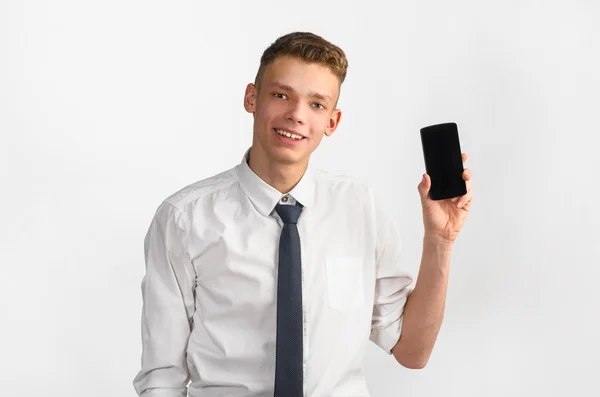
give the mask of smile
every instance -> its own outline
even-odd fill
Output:
[[[284,136],[290,139],[297,140],[301,140],[305,138],[299,135],[293,134],[284,130],[278,129],[274,129],[276,133],[282,136]]]

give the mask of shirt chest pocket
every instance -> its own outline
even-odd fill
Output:
[[[328,297],[328,303],[330,308],[345,313],[350,311],[363,305],[365,301],[364,296],[363,265],[363,261],[361,257],[331,257],[326,259],[326,270]]]

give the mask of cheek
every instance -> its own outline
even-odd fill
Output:
[[[277,119],[279,115],[280,115],[284,112],[276,106],[271,103],[266,102],[266,103],[261,104],[260,108],[257,108],[257,112],[261,120],[268,122],[274,119]]]

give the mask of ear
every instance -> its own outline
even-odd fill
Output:
[[[335,109],[332,113],[329,120],[328,124],[325,130],[325,135],[329,137],[330,136],[334,133],[338,126],[341,120],[342,112],[340,109]]]
[[[257,110],[256,109],[257,89],[253,83],[249,83],[246,88],[244,98],[244,106],[245,110],[249,113],[253,113]]]

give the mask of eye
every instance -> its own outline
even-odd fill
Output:
[[[274,96],[279,96],[277,95],[285,96],[285,94],[279,93],[275,93]]]
[[[313,103],[319,106],[321,106],[320,110],[321,109],[325,109],[325,106],[319,103]]]

